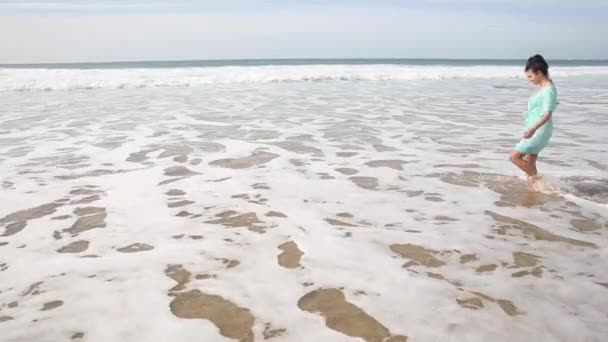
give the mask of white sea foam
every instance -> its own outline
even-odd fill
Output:
[[[12,71],[8,84],[25,86],[21,77],[26,74],[33,84],[68,88],[101,82],[103,90],[55,92],[0,92],[0,238],[0,341],[67,341],[81,331],[86,341],[231,341],[210,320],[179,318],[169,308],[175,294],[196,290],[225,298],[252,313],[254,341],[263,341],[265,328],[284,332],[270,341],[353,341],[357,339],[328,327],[319,313],[300,310],[298,300],[318,288],[343,288],[344,297],[395,334],[408,335],[408,341],[510,341],[604,341],[608,333],[608,275],[608,210],[601,201],[608,162],[606,79],[559,80],[561,103],[556,114],[555,136],[539,158],[539,170],[559,190],[545,193],[527,191],[525,179],[506,159],[521,135],[522,117],[530,91],[525,80],[506,78],[465,78],[375,82],[284,82],[228,83],[211,87],[158,87],[115,89],[119,84],[141,84],[142,80],[180,79],[193,69],[167,70]],[[265,232],[217,224],[232,211],[255,214]],[[288,269],[279,265],[280,244],[292,240],[303,253],[299,267]],[[105,226],[79,232],[72,229],[83,212],[106,209]],[[178,283],[164,274],[169,265],[179,264],[193,274],[183,290],[172,290]],[[50,203],[61,204],[40,218],[14,212]],[[57,251],[76,241],[88,241],[86,251],[62,254]],[[420,246],[408,258],[390,249],[393,244]],[[132,254],[119,250],[134,243],[155,247]],[[235,71],[230,75],[215,70],[215,79],[253,78]],[[328,67],[318,74],[347,75],[344,69]],[[44,304],[61,299],[61,307],[42,311]],[[428,264],[433,257],[445,264]],[[521,253],[518,266],[513,253]]]
[[[15,91],[44,90],[111,89],[157,87],[189,87],[205,85],[243,83],[289,82],[304,81],[308,82],[331,81],[368,81],[444,79],[462,79],[523,78],[522,67],[508,66],[418,66],[396,65],[327,65],[281,66],[230,66],[220,67],[129,69],[0,69],[0,92]],[[563,77],[608,75],[608,67],[580,66],[582,67],[554,67],[551,73],[556,77]]]

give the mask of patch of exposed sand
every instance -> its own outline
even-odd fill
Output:
[[[278,255],[278,262],[280,266],[287,268],[293,269],[302,267],[300,263],[301,258],[304,253],[300,250],[298,245],[293,241],[288,241],[278,246],[282,253]]]
[[[253,189],[262,190],[270,190],[271,188],[265,183],[255,183],[257,184],[253,184],[252,187]]]
[[[476,310],[480,309],[484,307],[482,299],[478,297],[471,297],[473,298],[461,299],[456,299],[457,302],[461,307],[469,309]]]
[[[333,226],[348,227],[357,227],[357,225],[356,225],[342,221],[336,219],[330,218],[328,218],[324,220]]]
[[[272,144],[288,151],[293,152],[299,154],[310,154],[318,157],[323,156],[323,152],[319,149],[315,147],[310,146],[298,141],[286,141],[274,143]]]
[[[39,281],[30,285],[27,290],[26,290],[20,295],[25,296],[31,295],[34,296],[39,295],[44,292],[39,288],[45,283],[43,281]]]
[[[123,253],[134,253],[147,251],[155,249],[153,248],[155,247],[147,244],[139,243],[133,243],[133,244],[126,246],[118,248],[117,251]]]
[[[345,175],[351,176],[356,174],[360,171],[352,168],[337,168],[334,170],[344,175]]]
[[[153,152],[157,150],[143,150],[141,151],[135,152],[130,154],[126,161],[131,162],[140,163],[145,161],[149,158],[148,154]]]
[[[446,264],[445,262],[435,257],[439,252],[421,246],[410,244],[394,244],[390,246],[391,250],[399,255],[404,258],[412,260],[403,266],[408,267],[414,265],[419,265],[429,267],[440,267]]]
[[[351,213],[342,212],[344,213],[340,213],[336,214],[337,217],[346,218],[354,218],[354,215],[350,214]]]
[[[540,257],[535,255],[521,252],[515,252],[514,251],[513,256],[515,267],[521,268],[524,267],[533,267],[537,266],[540,262]]]
[[[174,216],[181,217],[188,217],[193,215],[193,214],[187,211],[180,211],[179,213]]]
[[[63,305],[63,301],[59,300],[55,300],[50,302],[44,303],[42,308],[41,311],[47,311],[55,309]]]
[[[224,225],[225,227],[232,228],[247,228],[248,230],[260,233],[264,233],[265,231],[264,222],[260,221],[257,216],[254,212],[240,214],[234,211],[226,211],[216,215],[219,219],[207,221],[207,223]]]
[[[493,218],[496,223],[496,227],[495,231],[500,235],[507,235],[509,231],[516,230],[526,237],[538,240],[566,243],[577,246],[598,248],[595,244],[579,240],[569,238],[554,234],[539,227],[526,222],[515,219],[505,216],[497,214],[491,211],[486,211],[485,213]]]
[[[349,180],[350,180],[358,186],[364,189],[369,190],[376,190],[379,184],[377,178],[373,177],[360,177],[356,176],[358,177],[350,177]]]
[[[94,195],[88,196],[83,198],[79,200],[75,200],[70,202],[70,205],[74,205],[85,204],[91,203],[97,201],[101,199],[100,195],[96,194]]]
[[[165,271],[165,275],[177,282],[177,285],[172,288],[171,291],[180,291],[184,289],[186,284],[190,281],[191,273],[181,265],[174,264],[172,265],[168,265]]]
[[[366,163],[367,166],[374,168],[384,167],[393,169],[401,171],[403,170],[403,165],[408,163],[402,160],[375,160]]]
[[[76,340],[83,339],[85,335],[83,332],[77,332],[75,333],[71,336],[71,340]]]
[[[265,215],[268,217],[272,217],[287,218],[287,215],[284,214],[280,212],[274,211],[270,211]]]
[[[172,313],[177,317],[187,319],[202,319],[209,320],[218,328],[221,335],[242,342],[253,342],[254,338],[253,330],[253,326],[255,319],[248,309],[240,307],[234,303],[217,295],[211,295],[203,293],[197,290],[193,290],[186,292],[175,292],[185,290],[185,285],[190,281],[191,273],[180,265],[169,265],[165,271],[166,275],[177,282],[178,284],[172,288],[170,294],[174,298],[169,305]]]
[[[300,167],[308,165],[304,160],[298,159],[289,159],[289,163],[293,165],[293,166]]]
[[[55,213],[58,208],[64,205],[63,203],[53,202],[32,208],[11,213],[0,219],[0,226],[5,226],[5,230],[2,236],[10,236],[19,232],[25,228],[28,220],[38,219]]]
[[[240,263],[238,260],[222,259],[222,262],[225,266],[226,264],[226,269],[234,268],[235,267],[239,265]]]
[[[94,190],[93,188],[89,188],[85,187],[86,188],[77,188],[71,191],[70,190],[70,195],[92,195],[102,193],[102,191],[98,190]]]
[[[170,178],[165,180],[158,183],[158,186],[161,186],[173,183],[187,178],[188,177],[176,177],[174,178]]]
[[[98,169],[96,170],[90,171],[79,174],[69,174],[65,175],[55,176],[55,178],[62,180],[72,180],[89,177],[97,177],[107,175],[126,173],[134,170],[124,170],[126,169],[114,170]]]
[[[167,204],[168,208],[177,208],[190,205],[195,203],[194,201],[186,200],[180,200],[182,201],[170,202]]]
[[[105,208],[97,207],[86,207],[84,208],[77,208],[74,210],[74,214],[78,216],[85,216],[98,213],[103,213],[105,212]]]
[[[165,169],[164,172],[165,175],[171,177],[185,177],[198,175],[199,173],[193,171],[183,166],[173,166]]]
[[[217,279],[217,275],[213,274],[197,274],[195,277],[195,279],[200,280],[213,279]]]
[[[482,265],[476,268],[475,270],[477,273],[481,273],[492,272],[496,270],[497,269],[497,265],[495,264],[488,264],[486,265]]]
[[[189,158],[185,155],[180,155],[173,158],[173,161],[180,163],[186,163],[188,159]]]
[[[460,263],[463,264],[476,261],[478,260],[477,256],[474,254],[466,254],[460,256]]]
[[[24,229],[27,225],[28,224],[24,221],[21,221],[17,222],[12,222],[5,226],[5,229],[4,233],[0,236],[7,237],[5,236],[10,236],[18,233]]]
[[[187,319],[202,319],[209,320],[218,328],[221,335],[242,342],[254,342],[253,326],[255,319],[248,309],[240,307],[232,302],[227,300],[220,296],[205,294],[197,290],[192,290],[188,292],[176,293],[174,298],[170,305],[171,312],[177,317]]]
[[[349,158],[357,155],[359,153],[355,152],[338,152],[337,151],[336,156],[344,158]]]
[[[89,241],[81,240],[79,241],[75,241],[57,250],[58,253],[79,253],[83,252],[87,250],[89,246]]]
[[[89,212],[94,212],[87,216],[80,216],[74,223],[70,228],[63,230],[66,232],[73,234],[78,234],[92,229],[99,228],[105,228],[106,226],[105,219],[107,216],[105,208],[96,208],[94,209],[88,208]]]
[[[495,299],[482,293],[478,292],[471,292],[474,294],[480,297],[485,300],[495,303],[508,315],[511,316],[515,316],[524,314],[524,312],[520,311],[511,301],[502,299]]]
[[[264,329],[263,336],[265,340],[268,340],[274,338],[279,337],[285,334],[286,333],[286,329],[282,328],[278,329],[273,329],[271,324],[270,323],[266,323]]]
[[[183,191],[178,189],[172,189],[168,191],[165,194],[169,196],[181,196],[186,195],[186,192]]]
[[[572,219],[570,222],[571,224],[577,231],[582,232],[591,232],[596,231],[602,229],[602,225],[594,219]]]
[[[165,146],[161,147],[164,151],[158,155],[158,159],[173,157],[185,157],[193,151],[194,150],[190,147],[181,145],[183,146]]]
[[[465,164],[438,164],[433,166],[436,168],[456,168],[460,169],[467,168],[480,168],[481,166],[477,164],[467,163]]]
[[[407,337],[403,336],[391,336],[390,330],[383,325],[374,318],[358,307],[347,301],[342,291],[338,289],[319,289],[308,293],[298,300],[298,306],[301,310],[320,315],[325,318],[326,327],[352,337],[358,337],[368,342],[403,342],[407,341]]]
[[[425,196],[425,200],[433,202],[444,202],[444,200],[439,196]]]
[[[271,161],[279,156],[279,155],[272,153],[261,151],[254,151],[250,156],[237,158],[229,158],[217,160],[210,162],[209,165],[233,169],[244,169],[265,164]]]

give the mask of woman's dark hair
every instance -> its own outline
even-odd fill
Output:
[[[541,72],[544,76],[549,77],[549,73],[548,71],[549,67],[547,63],[543,57],[538,54],[533,56],[528,59],[525,67],[525,71],[529,71],[529,70],[535,73]]]

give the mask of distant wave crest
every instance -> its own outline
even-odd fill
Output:
[[[437,66],[393,65],[292,65],[270,66],[243,66],[127,69],[0,69],[0,92],[105,89],[127,89],[157,87],[189,87],[218,84],[282,82],[363,81],[399,81],[433,79],[478,78],[522,78],[522,71],[520,67],[510,66]],[[601,66],[552,67],[552,75],[559,77],[594,75],[608,75],[608,67]]]

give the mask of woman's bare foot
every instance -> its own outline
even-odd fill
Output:
[[[537,186],[541,180],[542,178],[542,176],[541,176],[537,174],[533,175],[528,175],[527,178],[528,185],[529,189],[537,191]]]

